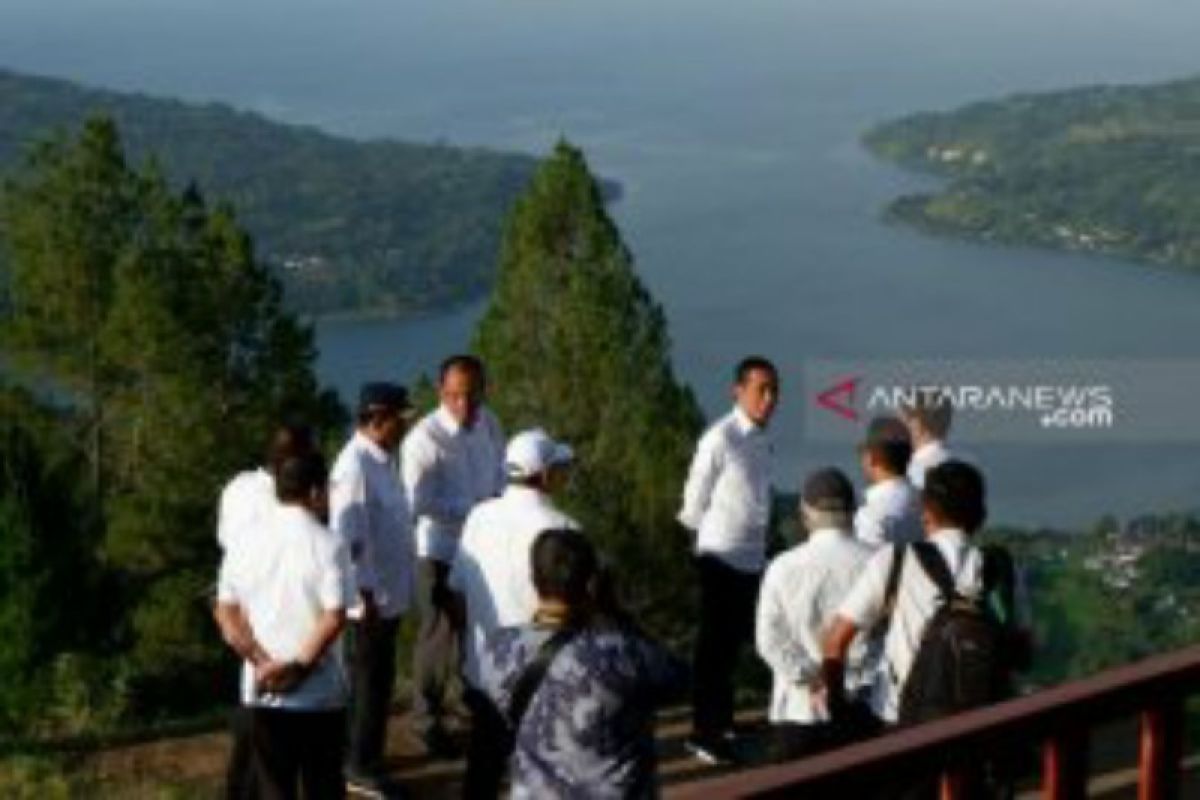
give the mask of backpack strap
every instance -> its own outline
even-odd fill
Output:
[[[958,595],[953,576],[943,556],[934,543],[927,541],[921,541],[913,544],[913,548],[918,561],[925,572],[941,593],[943,602],[948,603]]]
[[[519,729],[522,720],[528,710],[533,698],[544,679],[552,662],[561,651],[580,632],[575,628],[560,628],[542,644],[533,660],[529,663],[517,679],[511,696],[507,711],[511,728],[514,732]]]
[[[899,585],[908,546],[902,543],[893,545],[893,556],[886,583],[883,605],[880,616],[872,631],[873,636],[880,638],[887,632],[895,608]]]

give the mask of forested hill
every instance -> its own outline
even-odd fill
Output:
[[[509,205],[533,174],[534,158],[479,149],[382,141],[361,142],[328,135],[312,128],[282,124],[219,104],[196,104],[82,87],[72,83],[0,70],[0,171],[9,172],[19,165],[29,145],[55,130],[76,131],[86,116],[100,112],[115,118],[132,158],[139,161],[153,152],[174,184],[196,181],[214,200],[229,201],[257,240],[258,248],[282,273],[290,307],[303,312],[360,311],[402,312],[436,307],[482,294],[493,280],[502,221]]]
[[[1200,270],[1200,106],[1200,77],[1146,86],[1097,86],[1050,93],[1016,95],[943,113],[921,113],[881,125],[866,134],[865,144],[882,157],[950,178],[941,191],[903,196],[889,206],[890,217],[939,233],[991,241],[1104,253]]]

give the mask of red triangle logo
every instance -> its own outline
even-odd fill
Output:
[[[842,379],[817,395],[817,404],[850,421],[855,422],[859,421],[859,415],[855,407],[855,398],[857,386],[861,380],[860,376]]]

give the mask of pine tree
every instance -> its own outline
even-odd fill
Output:
[[[691,585],[686,541],[674,524],[688,459],[703,420],[692,394],[675,379],[669,357],[670,346],[664,315],[637,276],[631,255],[604,207],[600,192],[580,151],[561,141],[539,170],[507,221],[496,289],[476,334],[475,349],[488,363],[493,404],[511,432],[539,425],[576,447],[579,465],[566,502],[612,561],[623,596],[644,621],[664,633],[681,633]]]

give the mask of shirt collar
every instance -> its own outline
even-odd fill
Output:
[[[933,532],[927,537],[931,540],[935,540],[950,545],[965,545],[968,541],[967,534],[961,529],[949,527],[944,527]]]
[[[541,491],[532,487],[514,483],[510,483],[504,490],[504,496],[516,500],[523,502],[531,502],[542,504],[547,502],[547,496]]]
[[[868,486],[865,490],[864,495],[866,500],[871,501],[902,490],[905,484],[907,484],[907,479],[901,476],[893,476]]]
[[[387,464],[390,460],[389,454],[367,435],[361,431],[356,431],[355,436],[356,440],[361,448],[373,459],[380,463]]]
[[[823,527],[810,532],[808,536],[808,541],[826,540],[848,536],[849,533],[840,529],[831,527]]]
[[[734,420],[738,431],[744,435],[748,435],[755,432],[760,432],[764,429],[752,420],[739,405],[735,405],[733,411]]]

